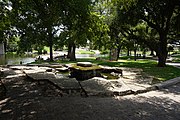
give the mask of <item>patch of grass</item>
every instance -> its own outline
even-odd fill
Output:
[[[175,58],[180,58],[180,55],[176,55],[178,56],[175,56]]]
[[[134,60],[134,56],[120,56],[119,59],[126,60]],[[143,59],[143,56],[139,57],[141,56],[137,56],[136,59]],[[150,56],[146,56],[145,59],[152,59],[152,57]]]
[[[134,56],[120,56],[119,59],[125,60],[129,59],[132,60],[134,59]]]
[[[75,52],[78,54],[95,54],[95,52],[93,51],[79,50]]]
[[[45,45],[43,50],[47,51],[49,53],[50,52],[50,48],[46,46]]]
[[[180,63],[180,55],[179,54],[172,57],[174,58],[172,62]]]
[[[171,62],[177,63],[180,63],[180,59],[175,59]]]
[[[15,52],[7,52],[6,55],[17,55],[17,53]]]

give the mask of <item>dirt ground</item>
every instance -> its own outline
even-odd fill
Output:
[[[61,92],[57,90],[51,85],[47,83],[39,84],[30,80],[25,79],[25,77],[22,77],[5,80],[3,81],[7,89],[6,96],[0,99],[0,120],[180,120],[180,84],[175,85],[166,89],[158,91],[152,91],[147,93],[135,95],[122,96],[106,97],[102,97],[95,96],[87,97],[79,96],[81,95],[73,96],[69,95],[61,96]]]

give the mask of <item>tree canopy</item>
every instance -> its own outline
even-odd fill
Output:
[[[63,0],[56,0],[52,1],[46,0],[31,0],[27,1],[23,0],[11,0],[12,4],[12,15],[11,15],[13,23],[13,27],[17,30],[19,35],[20,35],[24,40],[26,36],[26,42],[39,44],[40,45],[46,45],[50,47],[50,59],[52,62],[53,58],[53,50],[54,40],[57,33],[62,31],[62,29],[67,29],[69,34],[71,32],[70,31],[74,30],[73,35],[75,32],[77,37],[81,35],[79,33],[84,31],[85,29],[84,25],[86,25],[86,23],[88,16],[88,6],[91,2],[87,0],[77,0],[75,1],[71,0],[67,1]],[[82,39],[77,39],[80,40]]]
[[[144,50],[146,46],[151,50],[155,51],[158,57],[158,66],[165,66],[168,50],[168,43],[174,43],[178,41],[180,37],[180,0],[109,0],[55,0],[51,1],[47,0],[1,0],[0,3],[1,6],[0,11],[0,27],[1,41],[6,41],[5,37],[9,38],[9,39],[18,41],[19,50],[22,51],[29,50],[33,47],[38,48],[41,50],[43,46],[49,46],[50,50],[50,60],[53,60],[53,47],[65,46],[68,47],[68,57],[72,60],[76,60],[75,55],[75,48],[81,46],[85,46],[89,42],[92,48],[102,49],[110,49],[115,48],[118,50],[117,59],[119,56],[119,52],[125,46],[128,50],[133,48],[135,52],[136,48],[135,44],[141,45]]]
[[[174,20],[175,18],[178,22],[179,15],[180,1],[178,0],[160,0],[162,1],[156,0],[145,0],[147,1],[141,0],[121,0],[119,1],[118,12],[119,17],[122,21],[121,22],[127,23],[133,25],[144,22],[151,28],[157,32],[159,37],[158,39],[152,39],[148,41],[146,41],[146,44],[149,46],[153,45],[153,49],[156,51],[158,58],[158,66],[165,66],[167,56],[167,52],[168,36],[170,34],[170,30],[172,29]],[[122,18],[124,18],[127,20],[122,20]]]

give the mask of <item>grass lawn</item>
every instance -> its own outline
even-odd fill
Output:
[[[176,55],[178,56],[173,56],[174,60],[173,58],[173,62],[180,63],[180,55]]]
[[[93,51],[82,50],[78,50],[77,49],[76,54],[95,54],[95,52]]]
[[[66,64],[68,63],[85,62],[91,62],[95,64],[107,66],[116,67],[120,67],[137,68],[141,68],[143,71],[142,75],[144,73],[151,76],[154,76],[154,78],[162,81],[168,80],[176,77],[180,77],[180,69],[176,68],[172,66],[162,67],[157,67],[157,62],[150,60],[136,60],[138,61],[131,60],[127,60],[111,61],[106,60],[98,61],[94,59],[96,58],[89,59],[90,58],[86,59],[77,59],[77,61],[58,61],[58,63]]]

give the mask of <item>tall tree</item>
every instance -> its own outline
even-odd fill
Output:
[[[77,1],[71,0],[55,0],[51,1],[47,0],[28,0],[30,1],[21,0],[15,1],[17,0],[11,0],[13,4],[14,13],[15,13],[13,17],[15,17],[16,22],[15,23],[17,29],[19,28],[21,32],[21,36],[23,34],[27,36],[31,37],[35,35],[37,41],[39,43],[42,43],[49,46],[50,48],[50,59],[52,62],[53,58],[53,51],[54,39],[56,38],[57,34],[61,31],[62,27],[66,29],[67,32],[68,30],[69,36],[66,36],[70,38],[71,38],[69,44],[71,47],[69,48],[74,48],[76,43],[72,40],[77,39],[75,40],[80,41],[78,37],[84,33],[84,31],[87,31],[85,25],[87,26],[88,11],[89,7],[90,0],[75,0]],[[40,42],[37,39],[38,39],[41,38]],[[72,49],[73,51],[76,49]]]
[[[0,3],[0,7],[1,5],[0,10],[0,43],[3,42],[5,43],[5,52],[6,50],[6,42],[9,36],[9,34],[11,22],[9,18],[9,15],[11,11],[11,6],[9,0],[1,0]]]
[[[90,0],[79,0],[73,1],[75,0],[70,0],[66,8],[68,10],[65,13],[66,16],[65,17],[63,24],[66,28],[66,41],[68,48],[68,58],[73,61],[76,60],[75,51],[76,47],[80,45],[86,44],[88,39],[89,30],[90,22],[90,9],[89,9],[91,2]]]
[[[62,19],[61,19],[64,14],[63,13],[64,2],[63,0],[61,1],[56,0],[52,1],[46,0],[31,0],[27,1],[21,0],[15,1],[17,0],[12,0],[14,15],[15,21],[14,23],[16,28],[21,35],[21,36],[25,36],[29,38],[31,38],[35,35],[37,39],[42,38],[41,40],[36,40],[43,42],[50,47],[50,61],[53,61],[53,42],[54,36],[57,32],[62,24]]]
[[[180,3],[180,1],[178,0],[160,0],[162,1],[156,0],[126,0],[120,0],[118,10],[122,17],[122,13],[126,18],[126,21],[130,21],[134,23],[142,21],[144,21],[146,22],[148,26],[157,31],[159,38],[154,47],[155,52],[156,51],[158,58],[158,66],[163,67],[165,66],[167,55],[168,52],[167,49],[168,38],[167,37],[169,33],[169,31],[172,25],[173,16],[175,12],[176,9],[179,9]]]

